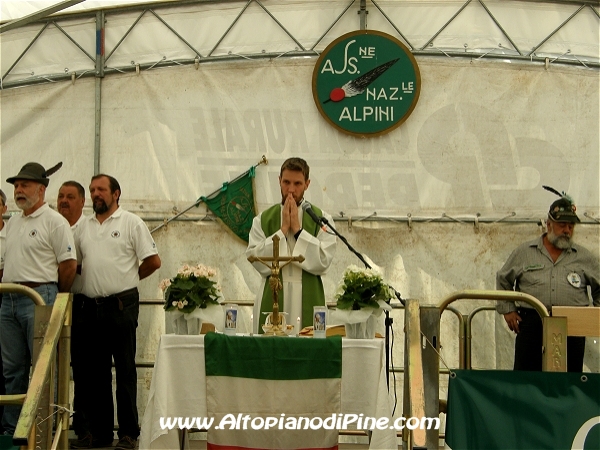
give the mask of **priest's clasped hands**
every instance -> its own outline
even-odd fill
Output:
[[[283,205],[283,209],[281,230],[284,235],[287,235],[290,230],[294,235],[300,231],[301,227],[298,215],[298,207],[295,199],[291,191],[287,196]]]

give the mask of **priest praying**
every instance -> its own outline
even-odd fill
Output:
[[[336,237],[314,221],[302,207],[305,202],[304,195],[310,184],[309,167],[305,160],[295,157],[286,160],[281,167],[279,178],[281,193],[281,203],[272,206],[254,218],[250,234],[246,257],[273,257],[273,238],[276,234],[280,238],[279,249],[279,257],[293,257],[302,255],[305,259],[302,263],[295,261],[283,266],[279,274],[283,288],[279,295],[279,310],[287,314],[287,323],[294,323],[299,317],[303,328],[312,325],[313,306],[325,306],[325,297],[321,276],[325,274],[333,259],[336,249]],[[254,267],[262,276],[262,283],[254,307],[254,333],[262,333],[262,326],[265,322],[266,314],[272,312],[273,296],[268,280],[271,274],[271,268],[257,261],[252,263]],[[315,206],[311,205],[317,216],[324,216],[328,221],[332,221],[332,217]]]

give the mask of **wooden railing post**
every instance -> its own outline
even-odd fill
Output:
[[[404,409],[404,414],[407,419],[414,417],[421,418],[425,417],[425,402],[422,351],[421,320],[419,300],[411,299],[406,300],[405,317],[405,347],[406,358],[408,362],[405,373],[405,382],[408,386],[404,393],[408,395],[408,409]],[[409,431],[407,427],[403,431],[403,438],[405,433],[408,435],[408,448],[426,448],[426,433],[424,429],[418,428]]]
[[[35,445],[31,438],[30,433],[35,426],[35,422],[43,391],[44,386],[50,378],[51,367],[55,360],[57,345],[61,335],[63,326],[71,306],[71,298],[72,294],[66,293],[59,293],[56,298],[52,310],[46,333],[36,362],[33,369],[33,372],[27,394],[13,437],[13,444],[18,445]]]

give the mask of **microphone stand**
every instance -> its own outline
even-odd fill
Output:
[[[385,365],[386,373],[386,382],[388,391],[389,393],[390,355],[390,329],[394,320],[389,315],[389,311],[385,310],[385,345],[386,367]],[[329,229],[331,229],[337,237],[339,237],[349,250],[355,254],[365,266],[368,270],[373,268],[365,259],[362,254],[355,250],[345,237],[338,232],[329,222],[327,218],[323,216],[320,219],[321,223],[327,225]],[[401,297],[400,293],[396,289],[389,285],[388,286],[393,292],[397,299],[405,306],[405,302]],[[390,301],[388,298],[387,302],[389,305]]]

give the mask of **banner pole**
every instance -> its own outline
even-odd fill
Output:
[[[198,206],[204,201],[200,197],[196,202],[187,208],[176,215],[167,220],[155,228],[150,231],[151,234],[160,229],[187,212],[193,208]],[[264,154],[261,159],[258,163],[251,167],[251,169],[257,167],[263,164],[267,165],[268,161]],[[221,188],[220,187],[205,197],[207,198],[210,197],[220,192]],[[246,175],[250,170],[243,173],[230,182],[233,183],[241,177]]]

